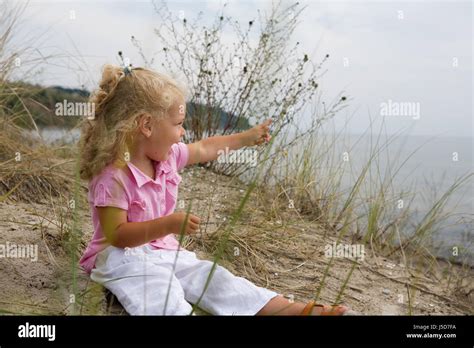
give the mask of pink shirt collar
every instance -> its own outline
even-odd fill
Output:
[[[127,162],[127,165],[131,172],[139,188],[149,182],[152,182],[156,184],[161,185],[161,177],[163,173],[165,174],[169,173],[172,169],[171,165],[166,161],[154,161],[155,165],[155,180],[154,180],[144,173],[138,168],[130,162]]]

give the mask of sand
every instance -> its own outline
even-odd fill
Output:
[[[323,279],[325,284],[318,299],[323,303],[335,302],[352,267],[352,274],[340,298],[341,302],[364,315],[445,315],[472,314],[474,309],[473,270],[438,261],[432,269],[413,266],[406,267],[400,259],[373,255],[370,246],[365,246],[365,257],[327,257],[328,245],[334,245],[336,238],[316,222],[306,219],[295,210],[281,205],[272,206],[272,192],[254,191],[233,231],[220,264],[237,275],[245,277],[258,285],[269,288],[297,301],[307,301],[314,298]],[[123,314],[119,305],[110,306],[103,289],[89,281],[88,277],[78,268],[77,260],[92,234],[92,227],[83,183],[79,190],[80,196],[73,210],[70,206],[70,193],[65,193],[63,198],[56,198],[38,203],[14,202],[0,202],[0,245],[37,246],[37,261],[30,257],[0,257],[0,274],[2,281],[2,294],[0,298],[0,312],[20,314]],[[185,247],[210,260],[217,241],[245,193],[246,186],[236,179],[215,174],[203,168],[193,167],[182,172],[183,180],[179,189],[178,209],[192,200],[192,212],[204,220],[200,235],[186,238]],[[82,234],[76,243],[70,243],[73,213],[77,213],[77,229]],[[340,243],[351,244],[353,240],[345,239]],[[323,277],[330,262],[329,274]]]

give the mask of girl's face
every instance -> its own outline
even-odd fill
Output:
[[[168,159],[170,150],[172,145],[180,142],[185,133],[183,126],[186,110],[186,106],[184,98],[180,97],[177,100],[168,111],[168,117],[158,120],[153,117],[150,121],[149,133],[145,134],[145,140],[143,144],[145,153],[147,157],[155,161],[165,161]]]

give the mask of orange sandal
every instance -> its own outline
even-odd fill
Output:
[[[350,310],[345,306],[341,306],[341,305],[334,306],[318,304],[314,301],[312,300],[307,303],[307,304],[301,313],[302,316],[307,316],[311,314],[314,307],[321,307],[321,311],[319,315],[324,316],[337,316],[344,315],[345,311],[346,312]]]

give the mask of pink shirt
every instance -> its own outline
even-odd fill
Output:
[[[95,232],[80,261],[80,265],[89,274],[94,267],[97,254],[110,245],[106,240],[102,232],[96,207],[115,207],[127,210],[128,222],[140,222],[155,219],[173,213],[176,205],[178,186],[181,181],[178,171],[184,168],[188,161],[189,153],[186,144],[180,142],[171,146],[169,159],[162,162],[155,162],[156,175],[154,180],[147,176],[131,163],[127,163],[129,170],[122,170],[112,165],[107,166],[102,172],[90,180],[88,199],[92,212],[92,220]],[[156,248],[176,250],[179,248],[179,243],[173,234],[168,234],[166,237],[152,241],[148,244]]]

